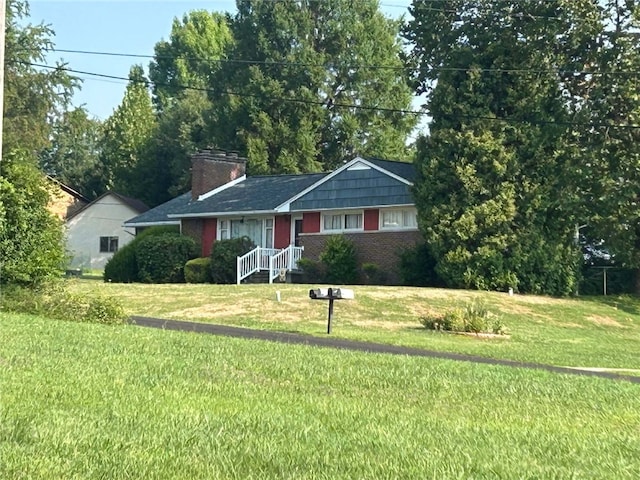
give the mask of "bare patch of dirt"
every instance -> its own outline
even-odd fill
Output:
[[[598,325],[618,327],[624,326],[617,321],[611,318],[606,316],[595,315],[591,315],[585,318],[587,320]]]

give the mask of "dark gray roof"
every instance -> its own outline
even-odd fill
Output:
[[[170,219],[167,215],[179,209],[188,204],[191,200],[191,192],[187,192],[173,199],[143,213],[125,222],[125,226],[144,226],[150,224],[175,223],[179,221],[176,219]]]
[[[191,202],[172,212],[180,217],[187,217],[193,214],[224,213],[262,211],[271,211],[292,197],[321,179],[328,174],[319,172],[316,174],[281,175],[265,176],[252,176],[213,195],[200,201]]]
[[[376,158],[365,158],[364,159],[375,165],[388,171],[413,183],[415,179],[416,175],[414,164],[411,162],[406,162],[385,160]]]

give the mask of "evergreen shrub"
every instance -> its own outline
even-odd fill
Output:
[[[184,271],[185,281],[188,283],[211,283],[211,257],[202,257],[190,260],[185,264]]]
[[[136,257],[136,253],[139,243],[147,237],[160,235],[168,233],[179,234],[179,228],[175,226],[159,226],[148,228],[139,233],[131,242],[119,249],[107,263],[104,270],[104,280],[108,282],[123,283],[131,283],[141,281],[138,273],[138,265]]]
[[[197,256],[197,246],[193,238],[175,233],[163,233],[165,234],[145,236],[136,247],[136,261],[138,265],[138,276],[141,282],[150,283],[179,283],[184,282],[184,266],[187,261]]]
[[[232,284],[236,283],[237,257],[244,255],[255,248],[255,244],[247,237],[242,237],[233,239],[221,240],[214,242],[210,256],[211,260],[211,278],[214,284]]]
[[[358,268],[355,247],[352,241],[347,238],[343,235],[333,235],[327,239],[324,249],[319,258],[320,262],[326,267],[326,282],[340,284],[355,284],[358,280]]]

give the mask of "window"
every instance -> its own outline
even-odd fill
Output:
[[[273,248],[273,219],[266,219],[265,222],[265,248]]]
[[[413,229],[417,228],[417,211],[413,208],[404,209],[384,210],[383,209],[382,214],[381,228],[386,229]]]
[[[118,251],[118,236],[104,236],[100,238],[100,253],[110,253]]]
[[[363,213],[342,213],[340,214],[327,214],[323,215],[323,230],[327,231],[361,230],[363,226]]]
[[[229,235],[229,220],[220,220],[219,225],[219,236],[221,240],[225,240],[230,238]]]

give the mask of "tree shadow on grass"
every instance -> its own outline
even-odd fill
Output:
[[[615,296],[611,295],[609,296],[590,296],[580,297],[581,300],[596,304],[605,305],[625,312],[634,315],[640,315],[640,297],[629,295],[625,295]]]

